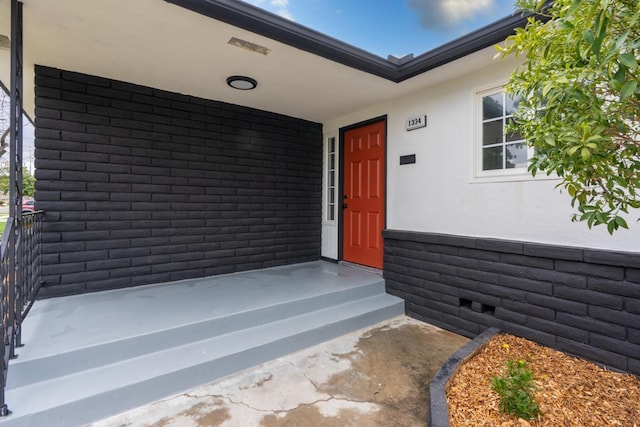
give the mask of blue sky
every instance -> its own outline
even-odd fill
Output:
[[[411,53],[417,56],[456,38],[513,13],[513,0],[244,0],[252,4],[385,58],[390,54],[401,56]]]

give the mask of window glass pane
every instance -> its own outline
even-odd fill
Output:
[[[503,163],[502,159],[503,155],[503,146],[498,146],[500,147],[483,148],[483,161],[482,170],[488,170],[503,169]]]
[[[330,153],[334,153],[335,151],[335,138],[333,137],[331,138],[329,138],[328,152]]]
[[[506,144],[506,168],[527,167],[527,148],[524,143]]]
[[[327,173],[327,197],[326,206],[327,210],[326,219],[330,221],[334,221],[336,216],[335,212],[336,208],[336,182],[336,141],[335,137],[329,137],[327,143],[327,155],[326,159]]]
[[[482,133],[481,150],[483,171],[489,171],[519,168],[527,169],[528,163],[528,148],[519,129],[505,134],[505,127],[515,122],[512,116],[517,110],[519,103],[518,97],[513,97],[502,91],[498,93],[490,93],[486,95],[481,95],[482,101],[482,119],[480,124]]]
[[[519,102],[517,98],[513,98],[508,94],[506,94],[506,96],[505,115],[512,115],[515,111],[517,109]]]
[[[488,119],[500,117],[503,115],[503,93],[493,94],[495,95],[484,96],[482,100],[483,108],[483,119]]]
[[[511,133],[507,133],[506,136],[506,140],[507,142],[524,140],[520,132],[513,132]],[[507,120],[507,125],[508,125],[513,122],[513,119],[509,118]]]
[[[482,142],[483,146],[502,143],[503,141],[503,120],[495,120],[487,123],[483,123],[483,135]]]

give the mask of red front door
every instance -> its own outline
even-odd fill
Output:
[[[383,245],[382,232],[385,222],[385,172],[385,122],[381,121],[345,131],[344,136],[344,203],[343,258],[347,261],[378,268],[383,268]]]

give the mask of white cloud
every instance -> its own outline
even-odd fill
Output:
[[[495,5],[495,0],[408,0],[408,6],[416,10],[419,16],[421,26],[429,29],[443,32],[447,32],[455,28],[456,25],[464,21],[469,20],[481,14],[489,12]]]
[[[289,0],[243,0],[255,6],[259,7],[283,17],[290,20],[294,20],[293,16],[289,9]]]

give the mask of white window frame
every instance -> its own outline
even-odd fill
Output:
[[[492,85],[491,87],[475,90],[473,96],[473,103],[474,107],[472,141],[473,139],[474,164],[473,169],[472,182],[487,182],[518,181],[533,180],[534,178],[528,171],[527,166],[507,169],[482,170],[483,156],[483,105],[482,101],[483,97],[500,93],[505,94],[504,85]],[[532,148],[527,147],[527,160],[533,156],[534,152]],[[509,116],[503,116],[503,124]]]

